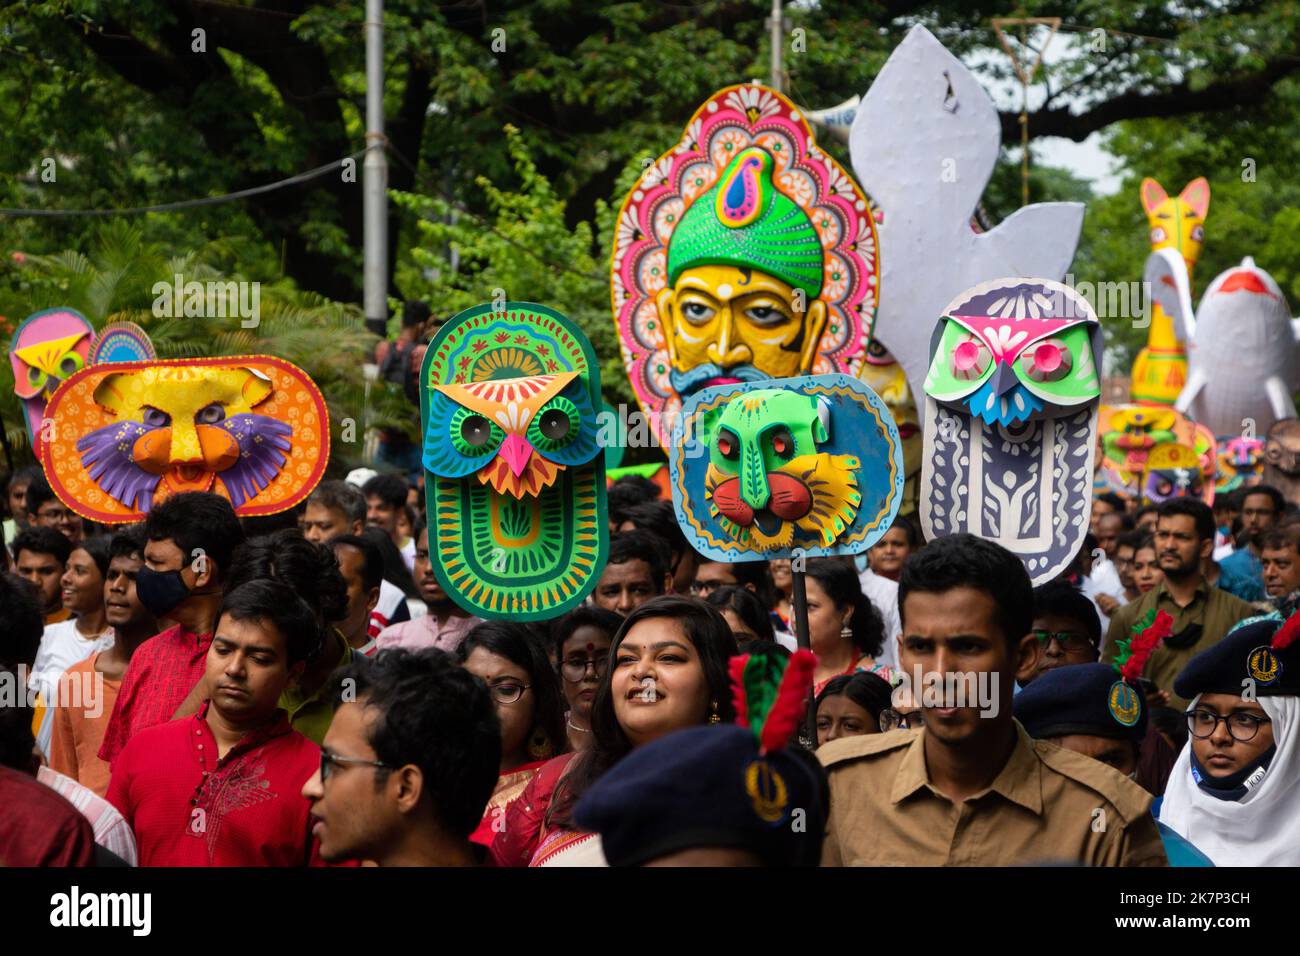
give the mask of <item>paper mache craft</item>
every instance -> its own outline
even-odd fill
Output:
[[[1189,182],[1177,197],[1170,197],[1155,179],[1145,178],[1140,187],[1141,202],[1148,217],[1152,252],[1168,249],[1173,257],[1181,260],[1189,290],[1204,238],[1204,224],[1210,200],[1210,189],[1206,178],[1200,177]],[[1153,303],[1147,343],[1135,358],[1131,373],[1131,396],[1133,401],[1145,404],[1173,405],[1186,383],[1188,369],[1185,343],[1172,315],[1166,311],[1158,298]]]
[[[1214,482],[1206,480],[1202,470],[1200,458],[1194,449],[1184,445],[1165,443],[1152,448],[1146,458],[1142,475],[1141,498],[1144,504],[1160,504],[1174,497],[1196,497],[1212,505],[1215,491]]]
[[[1260,483],[1264,467],[1265,443],[1263,439],[1234,436],[1229,438],[1221,438],[1217,444],[1217,471],[1215,483],[1216,493],[1224,493]]]
[[[1098,469],[1098,490],[1107,490],[1131,497],[1141,496],[1147,457],[1158,444],[1173,444],[1186,446],[1196,452],[1202,475],[1202,483],[1214,487],[1217,470],[1216,443],[1212,431],[1166,405],[1130,403],[1121,405],[1101,405],[1098,430],[1102,457]]]
[[[760,382],[735,383],[704,388],[687,401],[674,432],[669,461],[674,507],[689,544],[711,560],[732,562],[764,559],[862,553],[883,535],[895,519],[902,497],[904,480],[902,450],[898,432],[882,399],[850,375],[831,374]]]
[[[600,406],[599,364],[587,337],[561,313],[533,303],[507,302],[499,309],[488,303],[459,313],[442,327],[427,349],[421,372],[421,416],[431,565],[441,586],[458,605],[478,617],[540,621],[557,616],[579,604],[593,589],[604,566],[608,545],[604,452],[597,440],[597,414]]]
[[[67,506],[85,518],[108,524],[140,521],[156,503],[179,492],[210,491],[227,497],[240,517],[272,514],[287,510],[306,498],[321,478],[329,456],[329,420],[324,398],[306,373],[285,360],[270,356],[244,356],[111,362],[85,368],[67,380],[50,401],[46,414],[53,423],[51,439],[41,444],[41,463],[54,491]]]
[[[940,315],[945,305],[966,289],[1011,273],[1060,280],[1073,259],[1085,211],[1082,203],[1038,203],[1021,208],[987,232],[972,229],[972,218],[999,157],[1002,127],[994,104],[973,74],[924,27],[917,24],[890,55],[857,110],[850,137],[852,163],[857,180],[877,205],[883,270],[873,335],[899,362],[919,404],[930,361],[930,317]]]
[[[689,121],[679,142],[646,169],[622,204],[611,263],[612,307],[632,388],[656,438],[664,443],[683,400],[707,385],[825,373],[857,373],[862,364],[878,296],[879,252],[871,204],[852,178],[817,146],[805,115],[778,91],[747,83],[726,88],[712,95]]]
[[[981,284],[961,294],[948,305],[933,332],[930,369],[925,381],[926,400],[920,505],[922,527],[928,539],[965,531],[993,541],[1021,557],[1035,586],[1057,577],[1078,553],[1088,530],[1100,391],[1101,330],[1093,309],[1081,295],[1061,283],[1041,279],[1005,278]]]
[[[87,365],[94,333],[93,326],[82,314],[72,308],[60,307],[39,312],[27,317],[16,329],[10,341],[9,356],[15,383],[15,393],[22,402],[29,440],[33,450],[39,450],[47,403],[61,384]]]
[[[1265,439],[1263,483],[1278,489],[1289,502],[1300,505],[1300,420],[1284,419],[1276,422],[1268,431]]]

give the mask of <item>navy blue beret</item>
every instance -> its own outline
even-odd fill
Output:
[[[818,865],[828,810],[829,792],[824,772],[813,754],[791,749],[774,752],[760,758],[754,733],[737,725],[706,725],[677,732],[635,749],[599,778],[578,802],[573,816],[580,828],[600,833],[605,859],[613,866],[637,866],[681,850],[706,847],[739,848],[754,851],[768,866]]]
[[[1174,690],[1181,697],[1190,699],[1203,692],[1242,696],[1248,680],[1253,682],[1253,696],[1300,695],[1300,641],[1295,641],[1280,650],[1271,646],[1282,624],[1280,617],[1272,615],[1265,617],[1248,619],[1215,644],[1191,659],[1174,681]]]
[[[1148,711],[1144,693],[1136,684],[1126,684],[1111,664],[1089,663],[1054,668],[1038,676],[1013,698],[1013,713],[1032,737],[1039,739],[1079,734],[1141,741],[1147,729]]]

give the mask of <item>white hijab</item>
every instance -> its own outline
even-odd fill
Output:
[[[1181,751],[1170,775],[1160,814],[1160,821],[1184,837],[1219,866],[1300,866],[1300,696],[1258,696],[1257,701],[1271,720],[1277,749],[1263,782],[1239,801],[1221,800],[1202,791],[1191,775],[1191,737]]]

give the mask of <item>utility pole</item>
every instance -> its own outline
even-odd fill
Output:
[[[772,0],[771,15],[769,19],[771,47],[771,87],[779,92],[785,93],[784,76],[782,66],[782,51],[784,40],[782,0]]]
[[[387,165],[384,128],[383,0],[366,0],[365,42],[366,46],[366,153],[363,166],[364,286],[364,311],[366,327],[383,337],[388,319],[387,294]]]

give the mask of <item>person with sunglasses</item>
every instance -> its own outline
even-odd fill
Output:
[[[333,676],[330,696],[336,709],[320,755],[320,765],[301,790],[309,803],[313,834],[320,842],[320,857],[327,862],[366,861],[383,866],[465,866],[478,864],[485,854],[469,840],[497,783],[500,760],[500,733],[493,698],[485,686],[444,651],[392,649],[370,659],[360,658]]]
[[[1031,633],[1039,640],[1042,650],[1036,670],[1022,683],[1023,687],[1049,671],[1060,667],[1097,662],[1100,653],[1101,623],[1094,605],[1080,590],[1064,581],[1055,581],[1034,589],[1034,617]]]
[[[496,710],[500,729],[499,778],[478,828],[470,838],[475,843],[489,846],[504,827],[507,810],[546,762],[569,749],[559,682],[540,637],[529,624],[489,620],[474,627],[456,649],[456,657],[463,667],[486,685]]]
[[[256,580],[236,588],[221,600],[206,658],[206,684],[211,694],[196,714],[145,728],[134,734],[113,763],[107,798],[122,814],[136,835],[140,866],[304,866],[318,861],[301,786],[318,769],[319,747],[292,728],[278,701],[286,688],[300,677],[320,638],[316,615],[289,586],[276,581]]]
[[[614,612],[592,606],[581,606],[552,623],[551,633],[565,700],[567,704],[566,731],[570,749],[574,751],[586,750],[592,743],[590,723],[592,705],[600,680],[607,671],[610,645],[622,622],[622,618]]]
[[[1300,614],[1285,619],[1277,613],[1245,620],[1218,643],[1194,657],[1175,680],[1175,693],[1191,701],[1185,712],[1190,738],[1176,760],[1160,809],[1160,821],[1197,846],[1218,866],[1300,866],[1300,639]]]

